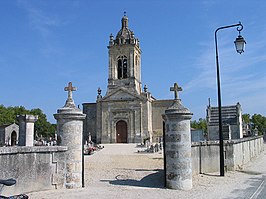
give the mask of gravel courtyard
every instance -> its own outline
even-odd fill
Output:
[[[152,187],[161,188],[164,186],[163,175],[163,157],[161,153],[150,154],[146,153],[137,153],[138,150],[143,150],[145,149],[137,148],[135,144],[111,144],[109,145],[105,145],[104,144],[105,148],[91,156],[86,156],[86,167],[85,165],[86,175],[85,177],[86,181],[86,187],[97,186],[107,187],[111,185],[122,185],[144,187]]]
[[[106,144],[103,149],[90,156],[85,156],[85,188],[69,190],[64,189],[29,193],[30,198],[70,198],[96,198],[125,198],[129,199],[144,198],[149,198],[153,199],[162,198],[210,198],[253,198],[253,191],[254,184],[266,174],[266,152],[264,152],[252,162],[246,166],[243,171],[228,172],[225,177],[221,177],[216,173],[193,176],[193,189],[189,191],[170,190],[164,188],[163,158],[161,153],[150,154],[146,153],[136,153],[141,148],[137,148],[135,144]],[[250,193],[244,192],[244,190],[251,190]]]

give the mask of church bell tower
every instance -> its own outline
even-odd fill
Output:
[[[109,56],[108,79],[108,85],[107,94],[118,88],[121,87],[128,89],[128,91],[139,94],[141,93],[141,52],[138,39],[134,37],[134,32],[129,29],[128,24],[128,18],[125,13],[121,21],[122,22],[122,26],[115,38],[111,33],[110,37],[109,46],[108,45],[109,52]]]

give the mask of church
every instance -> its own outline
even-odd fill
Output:
[[[128,17],[124,15],[121,21],[121,27],[115,38],[111,33],[108,48],[109,63],[108,66],[108,82],[106,95],[102,96],[101,89],[98,87],[98,95],[95,103],[83,103],[83,113],[86,114],[86,118],[84,122],[84,137],[87,141],[89,136],[93,142],[98,143],[143,143],[145,140],[154,141],[163,134],[163,128],[164,124],[162,116],[167,108],[173,103],[173,100],[156,100],[148,90],[146,86],[142,87],[141,76],[141,55],[140,42],[135,36],[133,31],[129,29],[128,22]]]

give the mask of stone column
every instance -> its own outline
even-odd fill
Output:
[[[17,118],[19,122],[19,141],[18,145],[21,146],[34,146],[34,123],[38,120],[38,116],[30,115],[19,115],[21,116],[17,116]]]
[[[82,186],[82,146],[83,124],[83,120],[85,119],[86,115],[82,113],[80,109],[76,107],[72,98],[72,93],[68,93],[68,98],[64,107],[57,110],[57,113],[53,115],[57,121],[58,144],[62,146],[67,146],[68,150],[66,153],[66,176],[65,187],[70,189],[73,188],[78,188]],[[66,86],[65,90],[69,88],[68,92],[73,92],[71,83],[71,88]]]
[[[165,136],[165,150],[166,172],[166,186],[167,188],[184,190],[188,190],[192,188],[192,172],[191,149],[191,141],[190,120],[192,117],[192,113],[186,108],[182,104],[180,99],[178,99],[176,94],[174,102],[165,112],[164,118],[166,131]]]

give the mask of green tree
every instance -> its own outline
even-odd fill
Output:
[[[243,113],[242,118],[244,122],[244,123],[249,124],[250,122],[250,114],[244,114]]]
[[[254,114],[253,116],[252,114],[251,121],[254,125],[254,128],[257,128],[260,136],[261,135],[266,131],[266,117],[263,116],[259,114]]]
[[[46,116],[42,111],[41,109],[37,108],[38,109],[34,109],[30,110],[30,114],[39,116],[38,117],[38,119],[35,123],[35,133],[39,136],[41,135],[45,137],[49,137],[54,135],[55,131],[54,127],[48,122]]]
[[[191,122],[191,127],[195,129],[201,129],[205,132],[207,132],[207,123],[206,119],[204,119],[200,118],[199,121],[198,121],[195,120]]]
[[[7,107],[7,108],[2,105],[0,105],[0,125],[10,124],[16,121],[16,116],[18,115],[27,114],[28,112],[23,106],[9,107]]]
[[[46,115],[42,112],[42,110],[38,108],[30,110],[28,110],[24,107],[23,106],[7,107],[7,109],[4,105],[0,105],[0,125],[10,124],[14,122],[16,122],[18,125],[17,116],[19,115],[23,115],[27,114],[36,115],[38,116],[38,119],[35,124],[35,135],[38,134],[38,136],[48,137],[53,136],[56,130],[56,125],[51,123],[47,121]]]

